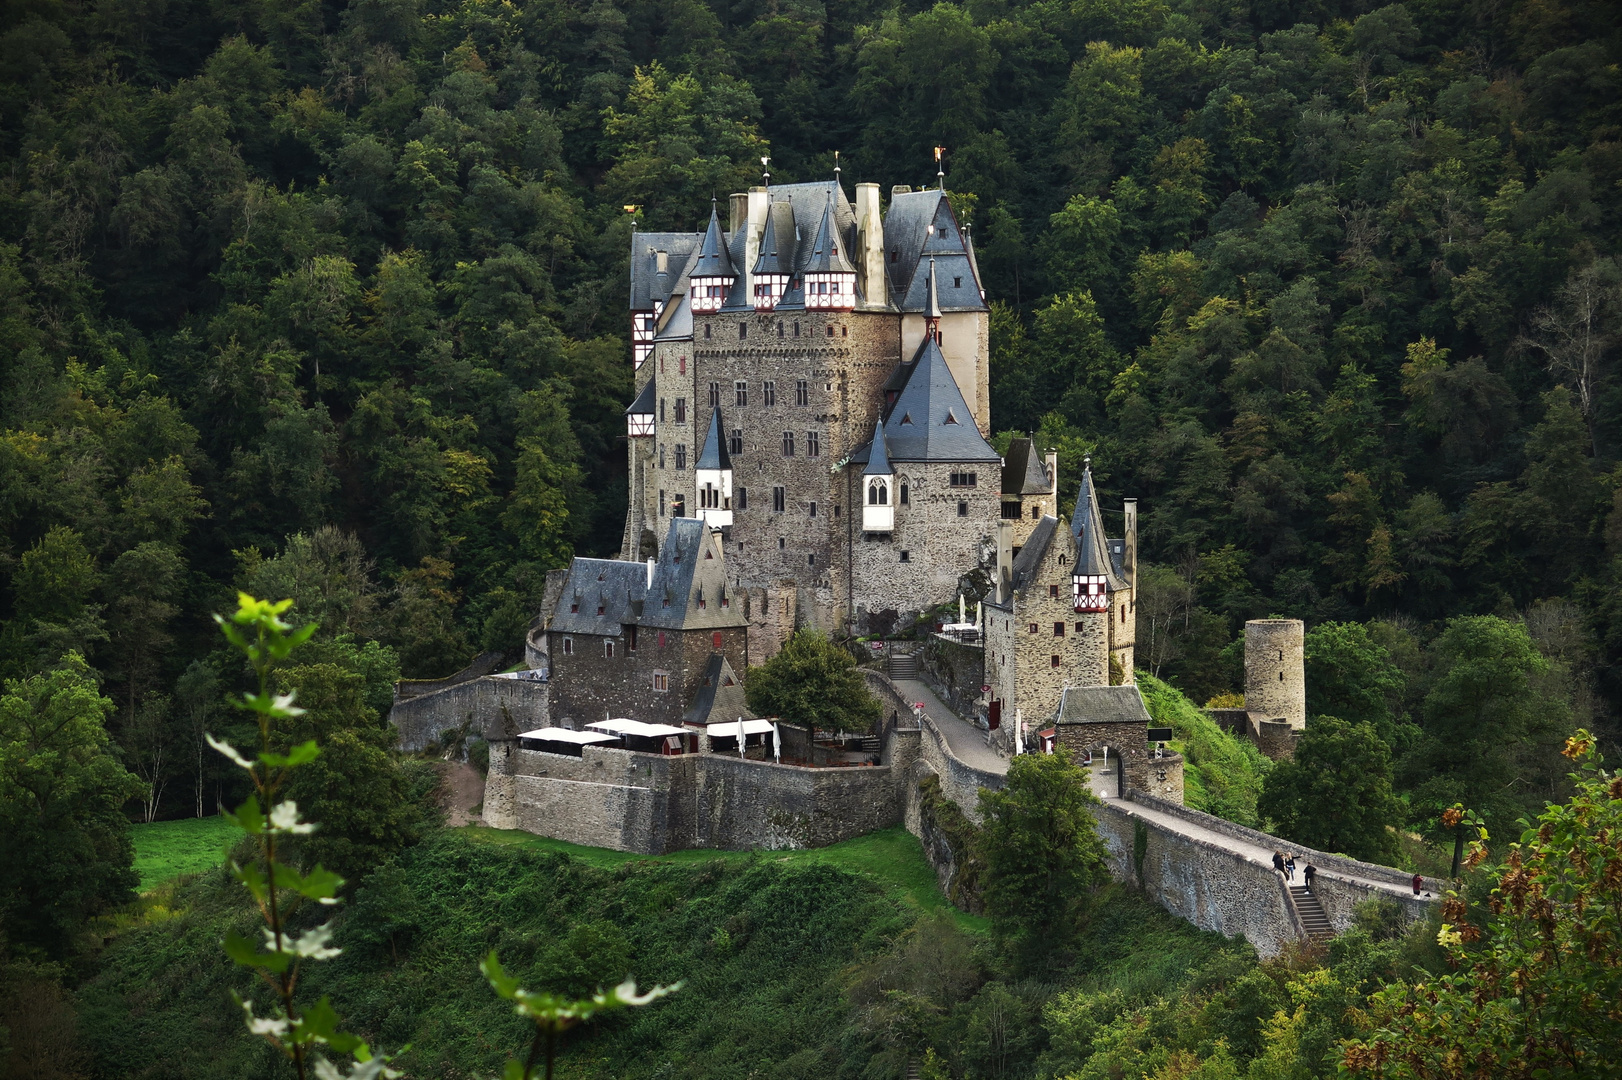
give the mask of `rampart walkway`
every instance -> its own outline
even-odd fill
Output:
[[[1302,847],[1210,815],[1139,793],[1118,799],[1111,764],[1096,768],[1092,786],[1103,802],[1098,818],[1100,832],[1110,850],[1111,871],[1121,880],[1133,880],[1171,911],[1202,927],[1231,935],[1244,934],[1265,956],[1278,952],[1286,942],[1304,936],[1304,926],[1284,880],[1272,867],[1273,852],[1295,853],[1298,883],[1308,861],[1317,867],[1315,895],[1335,930],[1348,928],[1357,902],[1380,895],[1401,903],[1415,919],[1440,892],[1441,883],[1427,878],[1417,899],[1404,872]],[[895,679],[891,685],[909,701],[923,703],[926,716],[953,759],[983,773],[1006,775],[1010,761],[987,747],[984,732],[955,714],[919,679]],[[965,812],[977,818],[976,807],[961,805]]]

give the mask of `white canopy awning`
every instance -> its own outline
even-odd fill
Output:
[[[597,744],[616,741],[617,736],[591,731],[576,731],[560,728],[542,728],[520,733],[519,738],[550,741],[580,745]]]
[[[587,725],[588,730],[610,733],[614,735],[627,735],[651,738],[657,738],[690,733],[688,729],[667,725],[642,722],[626,718],[615,718]]]
[[[739,722],[734,720],[712,722],[707,729],[707,733],[711,738],[722,737],[737,737]],[[766,719],[746,719],[742,721],[744,734],[749,735],[768,733],[774,731],[774,722]]]

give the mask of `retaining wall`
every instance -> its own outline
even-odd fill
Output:
[[[931,635],[918,653],[920,677],[949,707],[962,716],[974,716],[984,711],[980,686],[986,683],[985,661],[986,651],[983,644],[970,645],[949,640],[940,635]]]

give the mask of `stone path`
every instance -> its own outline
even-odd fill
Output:
[[[1123,812],[1154,823],[1167,831],[1193,837],[1232,852],[1253,863],[1271,869],[1273,849],[1209,829],[1180,817],[1130,801],[1116,798],[1115,760],[1110,760],[1107,770],[1096,767],[1089,771],[1094,793]],[[893,683],[911,701],[924,703],[926,713],[946,740],[954,756],[969,765],[985,771],[1006,774],[1010,762],[986,746],[984,731],[955,714],[921,680],[899,679]],[[1393,896],[1412,895],[1411,890],[1385,882],[1347,875],[1338,870],[1336,875],[1361,885]],[[1296,882],[1300,882],[1305,863],[1298,858]],[[1289,849],[1281,841],[1278,850],[1288,853]],[[1426,881],[1428,892],[1432,883]]]
[[[896,679],[893,684],[911,701],[925,703],[925,712],[946,740],[954,756],[966,764],[983,771],[1006,774],[1009,762],[986,745],[985,734],[979,727],[962,719],[943,703],[923,681],[912,679]]]

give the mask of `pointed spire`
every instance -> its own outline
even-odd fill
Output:
[[[834,214],[834,203],[830,192],[811,248],[809,260],[803,269],[810,273],[856,273],[843,252]]]
[[[875,430],[868,462],[862,475],[893,475],[893,468],[888,457],[888,446],[883,429],[883,419],[875,422]]]
[[[721,410],[718,408],[712,411],[710,424],[695,465],[695,470],[730,470],[732,467],[726,443],[722,435],[722,423]]]
[[[722,277],[733,278],[737,277],[719,222],[716,201],[712,196],[712,214],[701,244],[698,258],[691,273],[691,277]]]
[[[1124,587],[1115,574],[1108,553],[1101,513],[1090,467],[1090,457],[1087,456],[1070,528],[1076,539],[1077,552],[1074,574],[1107,577],[1113,590]]]
[[[942,317],[938,299],[938,291],[935,258],[931,256],[928,274],[928,301],[925,315],[926,319],[937,321]]]
[[[754,275],[773,274],[788,274],[792,272],[789,264],[780,255],[772,204],[768,195],[765,227],[761,238],[759,256],[752,271]]]

